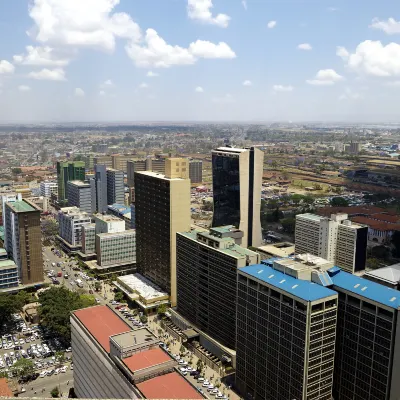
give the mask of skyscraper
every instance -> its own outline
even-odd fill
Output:
[[[125,204],[124,176],[124,172],[119,170],[111,169],[107,169],[106,174],[107,172],[107,201],[108,205],[117,203],[121,204]]]
[[[202,171],[203,163],[201,160],[190,160],[189,165],[189,177],[191,181],[192,184],[197,183],[202,183],[203,179]]]
[[[32,202],[25,200],[19,201],[9,202],[5,204],[5,214],[4,223],[6,234],[5,248],[18,267],[18,274],[22,284],[29,284],[43,281],[43,267],[40,216],[41,210]]]
[[[94,166],[94,170],[95,176],[90,180],[92,195],[92,200],[93,206],[92,206],[94,210],[100,213],[106,212],[108,206],[107,197],[108,193],[107,188],[107,173],[106,166],[97,164]]]
[[[211,228],[209,232],[195,231],[177,233],[177,292],[178,312],[195,326],[225,346],[234,349],[236,344],[236,305],[237,269],[259,262],[259,254],[235,244],[236,238],[242,236],[242,232],[231,226]]]
[[[212,226],[215,227],[228,225],[232,225],[244,232],[242,244],[244,247],[253,246],[259,246],[262,240],[260,216],[263,167],[263,152],[253,147],[248,149],[243,149],[226,147],[222,147],[212,151],[213,190],[214,210]]]
[[[91,186],[89,183],[81,181],[68,181],[67,186],[68,206],[71,207],[75,206],[79,208],[82,212],[93,213],[94,209],[92,202],[92,193]]]
[[[136,204],[135,202],[137,242],[137,260],[139,272],[170,293],[171,305],[176,306],[176,233],[189,231],[191,223],[190,208],[190,181],[188,177],[188,160],[175,158],[167,160],[165,175],[147,171],[135,173]]]
[[[57,172],[58,194],[58,202],[64,202],[67,198],[67,182],[74,180],[78,180],[85,181],[85,163],[82,161],[71,161],[63,162],[59,161],[61,162],[57,162]]]

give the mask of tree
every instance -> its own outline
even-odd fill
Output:
[[[347,200],[342,197],[333,197],[330,202],[331,206],[336,207],[347,207],[349,204]]]
[[[371,269],[375,269],[379,268],[379,260],[375,258],[368,258],[366,264],[367,268]]]
[[[41,223],[41,229],[44,241],[45,240],[46,241],[50,240],[54,240],[55,236],[58,235],[59,231],[59,225],[57,221],[55,219],[47,218],[48,219],[44,219]]]
[[[60,397],[60,393],[58,387],[54,387],[51,391],[50,393],[53,398],[57,398]]]
[[[124,301],[124,295],[122,291],[117,291],[114,296],[114,300],[120,302]]]
[[[100,291],[102,287],[102,286],[101,282],[97,281],[95,281],[94,286],[96,291]]]
[[[33,361],[30,359],[21,358],[21,359],[17,361],[14,365],[10,367],[11,373],[12,371],[13,376],[17,376],[19,378],[33,374],[35,370],[35,366]]]
[[[167,306],[166,304],[162,304],[158,306],[157,310],[157,314],[160,315],[164,315],[167,311]]]
[[[56,361],[58,364],[59,365],[63,364],[65,360],[65,353],[62,351],[58,351],[55,353],[55,357]]]
[[[13,170],[11,170],[14,175],[17,175],[22,173],[22,169],[18,167],[14,168],[11,169]]]
[[[203,211],[213,211],[213,202],[209,201],[207,201],[203,200],[203,204],[201,208],[202,208]]]
[[[302,201],[304,198],[305,197],[299,194],[293,194],[291,197],[292,202],[296,205],[299,205]]]
[[[284,231],[288,233],[294,233],[295,229],[295,225],[296,221],[295,218],[285,218],[280,221],[280,222],[282,225]]]
[[[400,256],[400,231],[395,231],[392,236],[391,238],[391,242],[394,247],[393,252],[393,256],[397,258],[399,258]]]
[[[2,324],[0,324],[0,332],[3,332],[3,330],[7,330],[7,325],[10,325],[13,321],[12,315],[21,311],[23,306],[29,301],[29,295],[24,291],[20,291],[17,295],[12,294],[0,293],[0,321],[2,321]]]
[[[390,256],[390,249],[387,247],[382,245],[380,246],[376,246],[372,248],[371,253],[372,257],[379,259],[387,260]]]
[[[95,305],[95,300],[93,296],[84,295],[68,290],[65,286],[53,287],[46,291],[40,294],[39,299],[41,306],[39,309],[39,317],[40,315],[42,325],[46,326],[49,330],[67,344],[70,343],[71,338],[70,315],[72,311]]]
[[[198,371],[201,373],[204,367],[204,366],[203,362],[199,359],[198,358],[197,364],[196,366]]]
[[[142,315],[140,318],[140,322],[143,322],[141,323],[146,324],[148,321],[148,319],[146,315]]]

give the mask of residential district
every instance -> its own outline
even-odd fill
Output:
[[[294,124],[242,125],[151,124],[147,125],[62,126],[0,126],[0,195],[1,201],[0,260],[0,396],[123,399],[386,400],[400,400],[400,151],[400,130],[393,126],[298,125]]]

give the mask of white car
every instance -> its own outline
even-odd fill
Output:
[[[42,371],[39,375],[40,378],[44,378],[47,374],[47,371]]]
[[[25,341],[22,337],[19,341],[20,346],[21,345],[25,343]]]
[[[186,368],[182,367],[179,367],[179,370],[182,372],[186,372],[187,371]]]

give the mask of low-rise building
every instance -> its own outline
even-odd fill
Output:
[[[269,244],[257,247],[256,250],[260,255],[262,259],[266,258],[277,257],[288,257],[294,254],[295,250],[295,245],[294,243],[284,242],[279,242],[281,243],[277,243]]]
[[[138,273],[135,274],[132,274],[118,277],[116,282],[113,283],[124,292],[130,300],[134,301],[139,306],[143,312],[148,313],[156,312],[158,307],[163,304],[168,305],[169,303],[169,294],[163,290],[149,280]]]
[[[125,231],[125,221],[124,221],[118,217],[111,215],[95,214],[94,219],[96,227],[96,234],[107,233],[114,233],[121,232]]]
[[[47,197],[50,198],[52,194],[58,195],[58,183],[55,181],[44,181],[40,183],[40,192],[41,196]]]
[[[18,268],[15,262],[11,260],[6,259],[2,259],[0,262],[0,290],[19,286],[18,285]]]
[[[117,315],[107,306],[96,306],[73,312],[71,319],[71,344],[74,363],[74,389],[78,398],[139,399],[147,398],[152,399],[159,398],[182,399],[201,399],[204,397],[176,371],[178,364],[166,351],[158,346],[158,339],[146,328],[132,329]]]
[[[96,249],[95,248],[96,229],[96,225],[94,224],[86,224],[81,226],[82,232],[82,253],[83,253],[87,256],[95,254]]]

